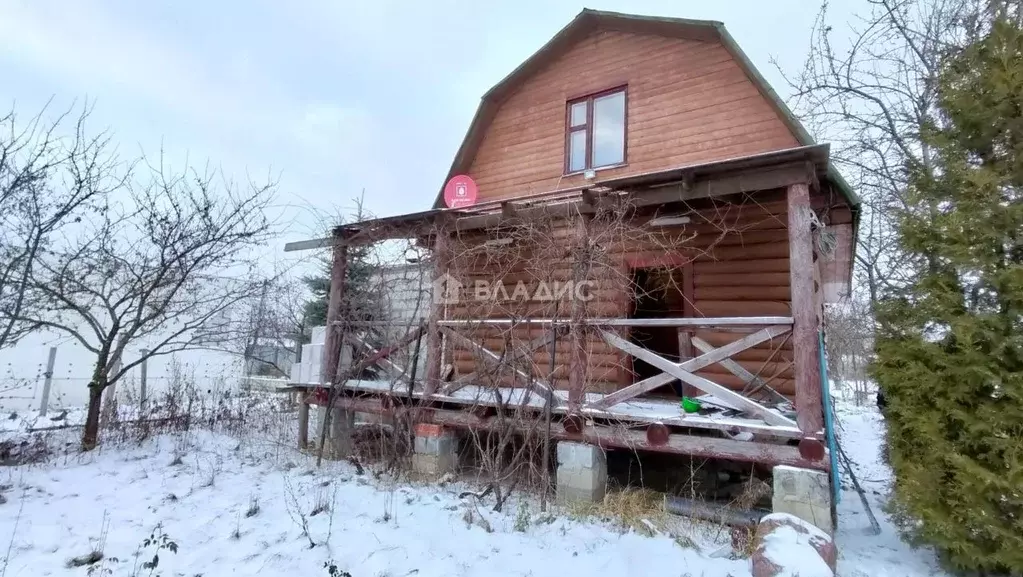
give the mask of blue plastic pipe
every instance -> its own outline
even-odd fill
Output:
[[[830,459],[830,469],[833,495],[836,505],[841,501],[841,490],[838,461],[837,440],[835,435],[834,420],[830,395],[830,383],[827,370],[823,331],[819,331],[819,355],[823,406],[824,404],[824,414],[826,438]]]

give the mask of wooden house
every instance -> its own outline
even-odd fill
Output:
[[[417,419],[452,427],[487,429],[496,409],[511,402],[518,413],[551,411],[553,437],[595,444],[828,470],[830,466],[822,377],[824,303],[841,298],[850,283],[858,199],[830,164],[828,145],[816,144],[719,23],[585,11],[484,96],[447,176],[469,176],[479,190],[475,205],[446,209],[442,190],[431,210],[341,226],[331,238],[294,247],[334,246],[334,262],[323,383],[335,385],[332,402],[346,409],[382,413],[416,409]],[[387,344],[368,341],[369,327],[345,321],[343,303],[347,246],[410,237],[428,248],[433,295],[427,320]],[[396,377],[389,383],[351,379],[363,365],[385,362]],[[353,369],[340,362],[343,340],[355,343],[364,352]],[[682,396],[701,400],[701,411],[687,412],[679,404]],[[421,373],[399,359],[427,356]],[[304,391],[325,386],[321,383],[297,383]]]

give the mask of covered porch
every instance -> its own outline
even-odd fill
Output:
[[[477,430],[513,424],[524,429],[540,427],[548,438],[614,448],[652,451],[828,471],[831,467],[822,378],[823,308],[827,292],[848,279],[855,214],[851,202],[828,171],[827,146],[807,147],[601,182],[583,187],[487,203],[465,209],[435,210],[338,226],[332,237],[288,245],[287,251],[331,247],[333,255],[327,326],[320,377],[289,384],[300,396],[299,445],[308,443],[308,405],[321,404],[349,411],[408,417],[414,422]],[[585,281],[588,269],[579,256],[592,241],[590,222],[599,212],[674,207],[670,216],[683,223],[686,206],[699,200],[744,195],[755,203],[761,190],[783,196],[777,214],[783,214],[790,299],[782,315],[699,316],[690,307],[683,316],[633,318],[629,315],[601,316],[602,309],[575,303],[553,315],[455,315],[439,293],[455,259],[451,248],[457,235],[483,235],[535,218],[554,218],[567,224],[570,280]],[[345,279],[349,246],[410,237],[431,250],[428,268],[433,293],[425,318],[414,321],[344,319]],[[655,374],[622,382],[611,390],[591,390],[592,363],[590,357],[596,340],[611,354],[655,368]],[[777,388],[769,377],[750,370],[749,363],[735,357],[769,343],[787,343],[791,350],[782,369],[791,375],[791,390]],[[653,327],[677,332],[678,357],[641,346],[629,338],[630,331]],[[680,382],[701,407],[695,412],[685,412],[677,399],[651,395],[657,389]],[[839,247],[830,261],[820,260],[814,232],[829,226]],[[474,369],[456,372],[454,349],[472,356]],[[505,331],[501,348],[488,344],[485,331]],[[714,345],[698,335],[707,331],[730,336]],[[728,382],[702,371],[713,365],[727,371]],[[692,276],[679,291],[692,305]],[[378,370],[374,379],[362,378],[370,367]],[[657,263],[680,262],[671,253]]]

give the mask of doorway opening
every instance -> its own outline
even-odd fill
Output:
[[[684,298],[682,290],[681,273],[665,268],[636,268],[632,270],[633,291],[630,318],[635,319],[666,318],[684,317]],[[633,326],[630,331],[630,341],[635,344],[672,361],[679,362],[680,354],[679,332],[676,327]],[[632,362],[632,383],[660,374],[662,371],[646,362],[631,356]],[[656,389],[650,394],[665,396],[682,396],[682,384],[677,381],[673,383]]]

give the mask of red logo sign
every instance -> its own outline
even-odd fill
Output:
[[[444,189],[444,200],[448,208],[459,208],[471,206],[475,204],[477,200],[477,186],[473,179],[466,175],[456,175],[449,180]]]

